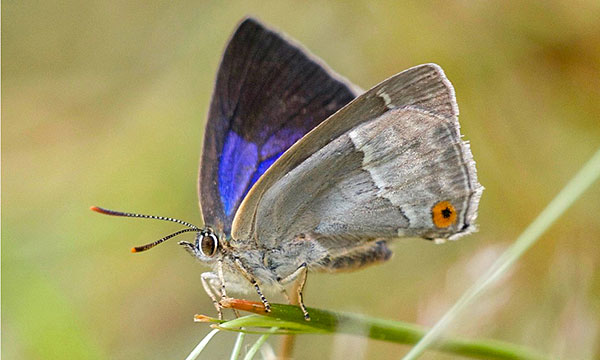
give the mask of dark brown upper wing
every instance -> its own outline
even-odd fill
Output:
[[[205,223],[222,231],[229,232],[233,218],[240,204],[252,186],[280,155],[308,132],[355,97],[356,93],[353,86],[327,68],[324,64],[279,34],[265,27],[255,19],[249,18],[241,22],[226,47],[217,76],[204,137],[204,143],[199,176],[199,199]]]

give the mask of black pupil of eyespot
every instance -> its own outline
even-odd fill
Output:
[[[201,249],[203,254],[209,256],[213,255],[215,246],[213,237],[209,235],[205,235],[202,240],[201,243]]]
[[[442,216],[445,218],[449,218],[451,216],[452,212],[448,207],[444,209],[441,212]]]

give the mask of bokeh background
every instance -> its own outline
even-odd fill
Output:
[[[339,72],[365,89],[404,69],[427,61],[441,64],[456,88],[463,132],[472,145],[481,182],[486,188],[480,204],[479,233],[443,246],[412,239],[396,241],[393,261],[350,274],[309,276],[305,301],[311,306],[348,311],[431,326],[519,234],[590,157],[600,143],[600,2],[594,1],[443,1],[423,2],[167,1],[4,1],[2,5],[2,354],[5,359],[79,359],[184,358],[210,329],[191,320],[195,313],[215,314],[198,278],[204,268],[172,241],[145,254],[130,254],[129,247],[152,241],[178,228],[167,223],[105,217],[88,211],[90,205],[171,216],[201,223],[196,194],[197,169],[204,123],[217,67],[225,43],[239,20],[248,13],[295,38]],[[560,358],[598,358],[600,349],[600,193],[598,183],[563,216],[491,291],[487,292],[451,329],[452,334],[476,338],[487,337],[526,345]],[[398,359],[408,347],[344,336],[303,336],[297,342],[295,358],[370,359]],[[204,358],[228,358],[235,335],[220,333],[209,346]],[[447,355],[429,352],[425,359],[448,359]],[[269,340],[276,350],[278,338]]]

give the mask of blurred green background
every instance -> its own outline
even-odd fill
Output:
[[[2,356],[6,359],[79,359],[184,358],[209,329],[191,321],[195,313],[215,314],[200,284],[200,273],[206,270],[172,241],[146,254],[131,255],[129,247],[152,241],[179,227],[165,223],[104,217],[87,210],[90,205],[177,217],[200,224],[196,192],[197,169],[203,128],[218,62],[227,39],[241,17],[251,14],[298,40],[338,72],[365,89],[406,68],[429,61],[440,64],[456,88],[463,134],[471,142],[482,185],[486,187],[480,206],[479,233],[445,245],[410,239],[395,242],[395,258],[386,264],[344,275],[309,275],[305,302],[310,306],[355,312],[427,325],[433,324],[535,217],[600,145],[600,1],[471,1],[431,2],[365,1],[344,2],[238,1],[227,2],[5,1],[2,6]],[[450,331],[466,337],[487,337],[527,345],[554,356],[568,358],[598,358],[600,351],[600,191],[597,183],[512,269],[494,289],[488,292]],[[296,358],[368,359],[398,359],[408,347],[342,336],[304,336],[297,341]],[[235,335],[219,334],[211,343],[204,358],[228,358]],[[424,359],[446,359],[450,356],[429,352]],[[277,338],[269,340],[277,351]]]

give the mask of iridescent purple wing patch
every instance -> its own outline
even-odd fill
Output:
[[[256,164],[259,160],[257,146],[255,143],[245,141],[240,135],[233,131],[229,131],[225,141],[221,156],[218,171],[218,177],[219,191],[224,211],[226,216],[230,216],[237,206],[236,202],[239,201],[240,195],[244,193],[244,190],[250,186],[251,180],[256,172]]]

